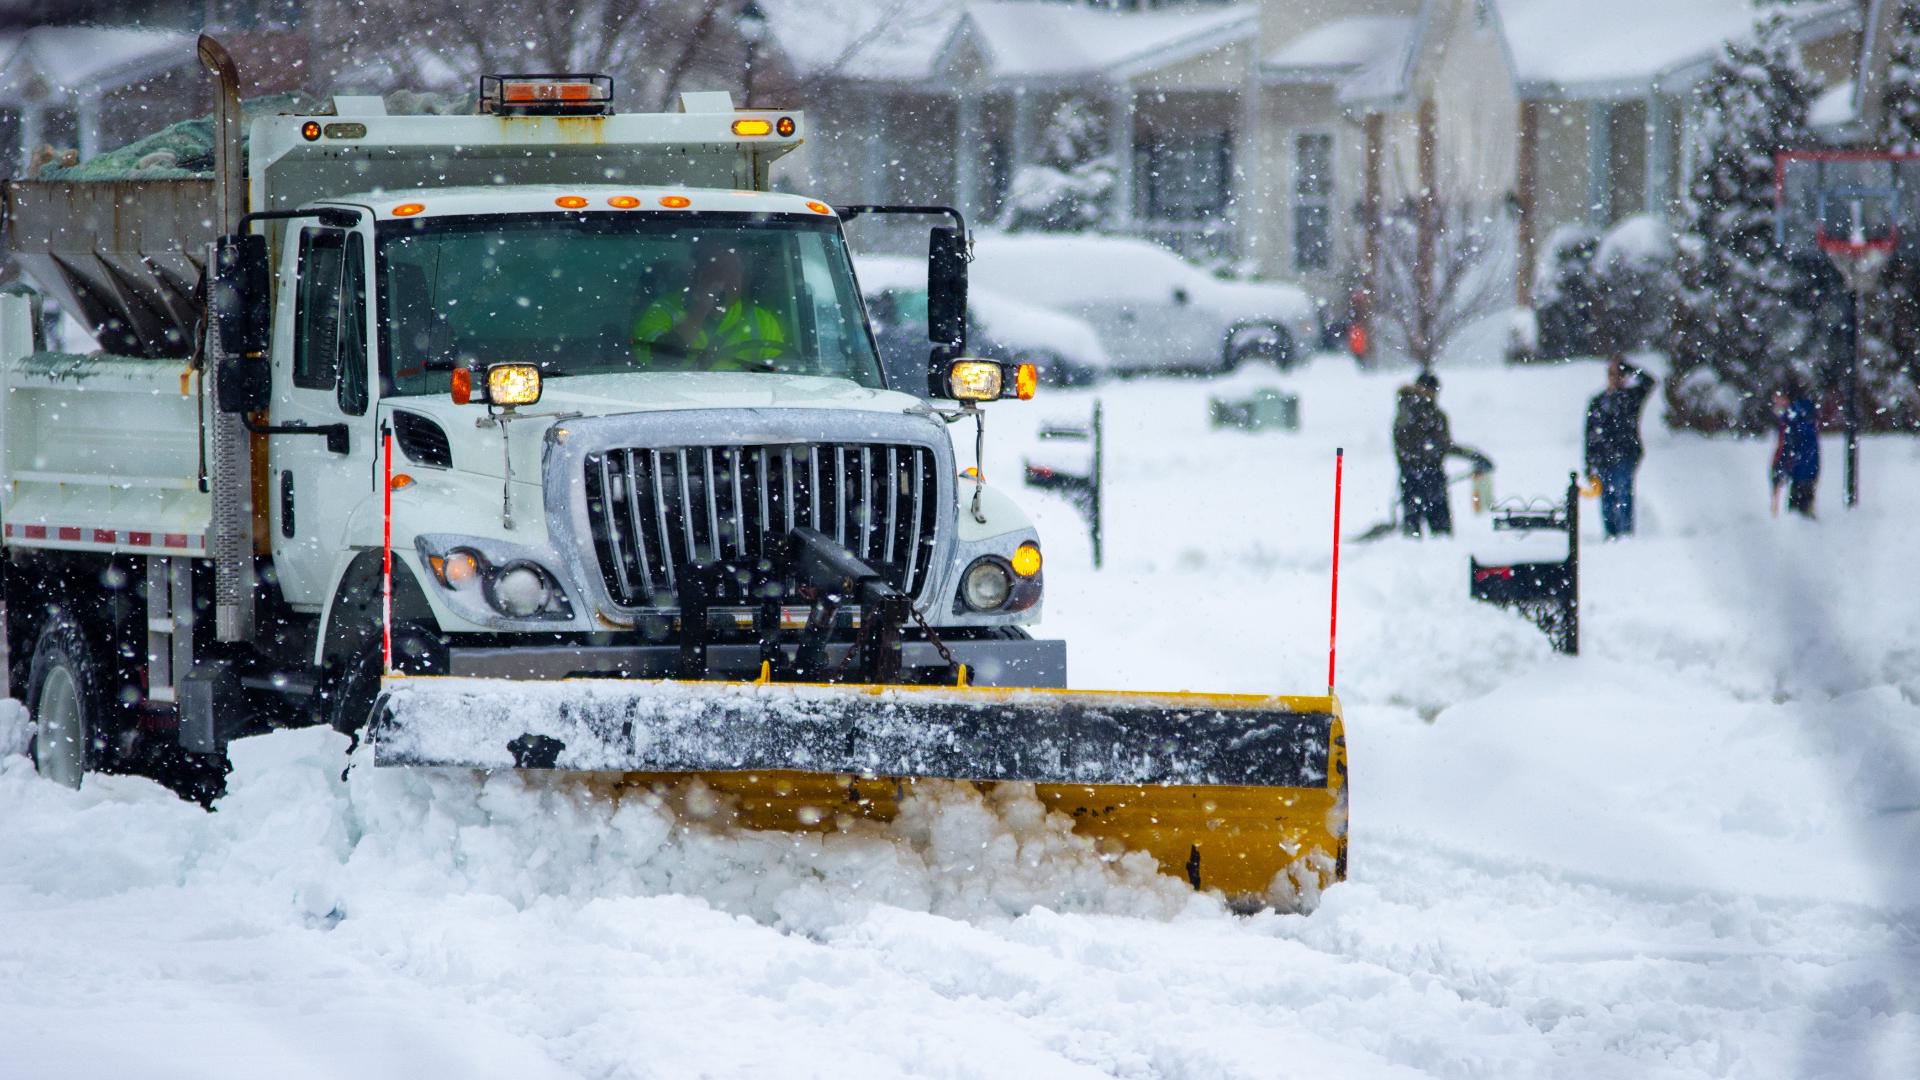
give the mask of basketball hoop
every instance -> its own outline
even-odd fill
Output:
[[[1897,246],[1897,237],[1891,234],[1874,240],[1859,238],[1831,238],[1823,234],[1818,239],[1818,245],[1839,272],[1851,292],[1864,293],[1872,289]]]

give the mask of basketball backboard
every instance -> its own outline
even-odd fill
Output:
[[[1838,261],[1853,257],[1886,257],[1898,246],[1920,246],[1920,155],[1873,151],[1822,151],[1786,151],[1775,158],[1776,236],[1789,255],[1818,258],[1823,252]]]

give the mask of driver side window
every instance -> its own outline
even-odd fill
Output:
[[[335,391],[340,408],[350,415],[364,414],[367,404],[364,242],[359,234],[327,229],[303,229],[299,252],[299,282],[292,380],[296,388]]]
[[[344,235],[338,231],[308,229],[301,232],[298,266],[299,283],[294,361],[292,375],[295,386],[308,389],[334,390],[338,375],[338,334],[341,321],[340,300],[340,282],[344,251]]]

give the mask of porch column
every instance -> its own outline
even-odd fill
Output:
[[[1271,233],[1268,189],[1265,174],[1267,134],[1260,129],[1260,110],[1263,88],[1258,76],[1258,49],[1256,39],[1247,43],[1245,58],[1249,75],[1238,87],[1239,103],[1238,131],[1234,140],[1233,185],[1228,205],[1237,220],[1239,243],[1238,259],[1254,261],[1264,270],[1269,244],[1263,242]],[[1329,154],[1329,169],[1337,173],[1338,147]]]
[[[1588,142],[1587,215],[1590,223],[1601,227],[1609,224],[1612,216],[1611,193],[1611,107],[1602,101],[1589,104],[1587,126]]]
[[[1117,173],[1112,205],[1113,228],[1118,232],[1129,233],[1133,231],[1135,214],[1134,201],[1135,154],[1134,141],[1135,99],[1131,86],[1123,82],[1112,91],[1112,149]]]
[[[1430,371],[1435,359],[1437,310],[1435,294],[1436,260],[1441,222],[1437,167],[1438,134],[1436,105],[1432,98],[1426,98],[1419,105],[1417,158],[1419,185],[1418,212],[1414,269],[1414,295],[1416,327],[1411,352],[1424,371]]]
[[[954,142],[956,159],[957,204],[959,209],[971,220],[978,205],[978,193],[980,152],[978,146],[980,123],[980,106],[977,88],[969,87],[962,90],[958,97],[958,119]]]
[[[20,141],[16,176],[25,177],[33,154],[42,140],[43,118],[43,105],[39,102],[26,102],[21,105],[19,137]]]
[[[1647,99],[1646,145],[1645,150],[1646,174],[1645,178],[1646,210],[1663,221],[1667,218],[1672,201],[1672,141],[1670,137],[1672,122],[1671,106],[1667,98],[1655,91]]]
[[[1014,110],[1010,170],[1010,178],[1023,165],[1031,163],[1033,155],[1032,149],[1034,141],[1033,91],[1027,86],[1016,86],[1013,91],[1013,106]]]
[[[888,107],[881,93],[868,91],[865,102],[868,119],[863,140],[864,167],[866,174],[864,185],[870,202],[885,203],[893,199],[893,188],[889,181],[890,173],[886,161],[886,152],[890,144],[887,131]]]
[[[98,98],[93,96],[81,97],[77,105],[77,148],[82,160],[90,159],[98,153],[100,134],[100,111]]]
[[[1524,308],[1532,306],[1533,298],[1531,288],[1537,241],[1536,229],[1538,173],[1538,104],[1524,100],[1519,107],[1519,124],[1517,154],[1516,203],[1517,260],[1515,270],[1515,296],[1517,305]]]

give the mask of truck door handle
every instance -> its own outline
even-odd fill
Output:
[[[291,538],[296,535],[295,514],[295,490],[294,477],[291,470],[284,470],[281,475],[281,489],[280,493],[281,503],[281,532],[284,537]]]
[[[320,435],[326,438],[327,450],[332,453],[344,455],[350,452],[349,428],[345,423],[338,423],[313,425],[302,422],[295,422],[284,425],[256,425],[247,414],[242,414],[244,426],[250,433],[268,435]]]

